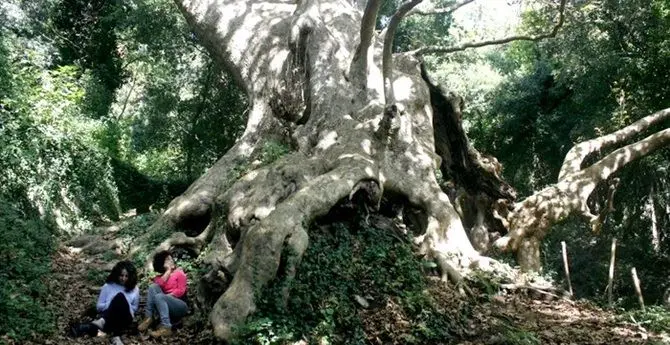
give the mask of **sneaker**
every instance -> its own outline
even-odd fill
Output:
[[[151,337],[155,338],[166,337],[172,335],[172,328],[161,325],[157,330],[150,332]]]
[[[78,324],[73,324],[69,329],[68,335],[74,338],[81,337],[86,335],[91,336],[95,336],[98,331],[98,327],[91,323],[82,323]]]
[[[115,336],[111,338],[110,339],[110,344],[113,345],[124,345],[119,336]]]
[[[147,317],[139,324],[137,328],[139,332],[144,332],[149,329],[153,321],[154,320],[150,317]]]

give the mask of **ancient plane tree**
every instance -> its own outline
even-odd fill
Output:
[[[556,21],[542,33],[481,42],[462,43],[449,47],[429,46],[406,52],[393,52],[393,40],[399,24],[406,16],[448,14],[474,0],[455,2],[447,8],[417,7],[422,0],[411,0],[399,6],[382,31],[375,30],[382,0],[328,0],[175,0],[198,38],[218,62],[225,66],[247,93],[250,105],[246,130],[233,147],[179,197],[175,198],[148,232],[173,232],[159,247],[185,246],[197,253],[207,249],[205,260],[212,270],[201,278],[214,291],[225,291],[215,296],[210,318],[217,338],[228,339],[233,328],[255,310],[255,299],[261,288],[279,274],[289,280],[295,275],[309,241],[309,225],[342,202],[355,199],[370,212],[379,209],[382,202],[396,204],[397,216],[410,223],[417,250],[436,262],[443,274],[455,280],[475,268],[498,270],[503,266],[482,255],[492,246],[516,252],[523,269],[539,269],[539,243],[551,226],[574,212],[587,214],[595,228],[605,215],[591,215],[585,201],[599,182],[613,183],[609,177],[627,163],[670,143],[670,128],[616,150],[586,168],[581,163],[591,154],[624,143],[650,126],[668,119],[670,110],[661,111],[612,134],[578,144],[568,154],[558,182],[518,202],[514,189],[501,179],[501,166],[494,157],[483,155],[470,144],[461,125],[462,98],[433,83],[420,58],[427,54],[441,54],[517,40],[539,40],[555,36],[563,26],[566,0],[556,4]],[[269,140],[285,143],[293,150],[270,164],[259,164],[258,155]],[[440,170],[450,187],[441,186],[435,173]],[[488,235],[494,231],[505,235],[492,241]]]

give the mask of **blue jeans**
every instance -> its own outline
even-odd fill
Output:
[[[162,289],[156,284],[151,284],[148,289],[147,294],[147,303],[145,311],[145,316],[148,318],[152,317],[156,314],[159,315],[161,323],[164,327],[171,327],[171,320],[178,320],[183,317],[188,313],[188,306],[184,301],[172,295],[163,293]]]

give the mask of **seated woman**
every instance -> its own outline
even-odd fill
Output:
[[[137,271],[132,263],[128,261],[121,261],[114,266],[100,292],[96,305],[97,312],[102,316],[88,324],[80,324],[71,329],[71,334],[77,336],[85,334],[94,335],[98,329],[112,336],[110,340],[113,345],[123,345],[119,335],[129,327],[139,306],[139,290],[137,286]]]
[[[155,255],[153,259],[153,266],[155,272],[161,273],[155,277],[147,292],[147,303],[145,311],[145,318],[138,328],[139,332],[144,332],[151,326],[154,316],[158,316],[160,320],[160,325],[158,329],[150,333],[152,337],[158,338],[171,335],[172,331],[172,322],[179,320],[188,313],[188,307],[186,302],[187,278],[185,274],[181,268],[177,268],[169,251],[162,251]]]

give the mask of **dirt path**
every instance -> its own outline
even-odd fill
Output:
[[[586,302],[578,302],[557,298],[551,301],[535,300],[522,294],[511,294],[503,296],[477,295],[465,300],[453,290],[447,289],[441,284],[433,284],[429,292],[436,298],[444,313],[449,314],[451,319],[463,318],[456,310],[468,310],[469,317],[461,323],[460,330],[455,339],[444,344],[477,345],[515,345],[556,344],[566,345],[597,344],[670,344],[670,338],[650,333],[631,322],[622,322],[622,317]],[[371,343],[380,345],[397,344],[407,344],[403,337],[411,320],[403,320],[391,305],[383,309],[366,314],[366,332],[372,339]],[[381,341],[378,339],[388,339],[390,334],[394,341]],[[463,308],[463,304],[469,304],[469,308]]]
[[[586,303],[563,300],[540,301],[516,294],[504,296],[481,296],[473,307],[472,316],[465,322],[472,329],[459,340],[451,340],[444,343],[469,345],[480,344],[669,344],[670,339],[651,334],[630,322],[623,322],[613,314]],[[89,257],[81,253],[75,253],[67,247],[61,247],[54,256],[53,263],[54,279],[50,282],[51,302],[58,316],[57,320],[58,332],[50,337],[24,344],[108,344],[108,339],[103,336],[91,338],[86,337],[74,339],[64,336],[68,323],[75,320],[81,320],[86,309],[94,305],[100,284],[94,282],[104,280],[104,270],[107,263],[96,257]],[[212,333],[205,328],[195,330],[193,325],[177,330],[171,338],[159,341],[137,334],[122,337],[124,344],[186,344],[193,345],[213,343]],[[366,313],[370,344],[406,344],[402,337],[382,342],[375,338],[374,329],[378,327],[394,327],[401,331],[405,322],[397,318],[389,308],[383,308],[377,311]],[[459,301],[456,293],[442,287],[433,287],[436,299],[446,310],[455,303],[475,303],[474,301]]]
[[[478,320],[491,320],[482,325],[486,329],[480,334],[490,334],[490,336],[482,336],[475,342],[466,342],[462,344],[504,344],[500,335],[514,336],[514,332],[504,333],[505,329],[513,329],[519,336],[519,330],[525,331],[535,337],[542,344],[668,344],[659,335],[651,334],[642,328],[630,322],[622,322],[620,317],[610,312],[598,308],[589,303],[564,300],[558,300],[549,302],[534,300],[516,295],[512,295],[505,297],[495,297],[490,305],[481,305],[476,312]]]

